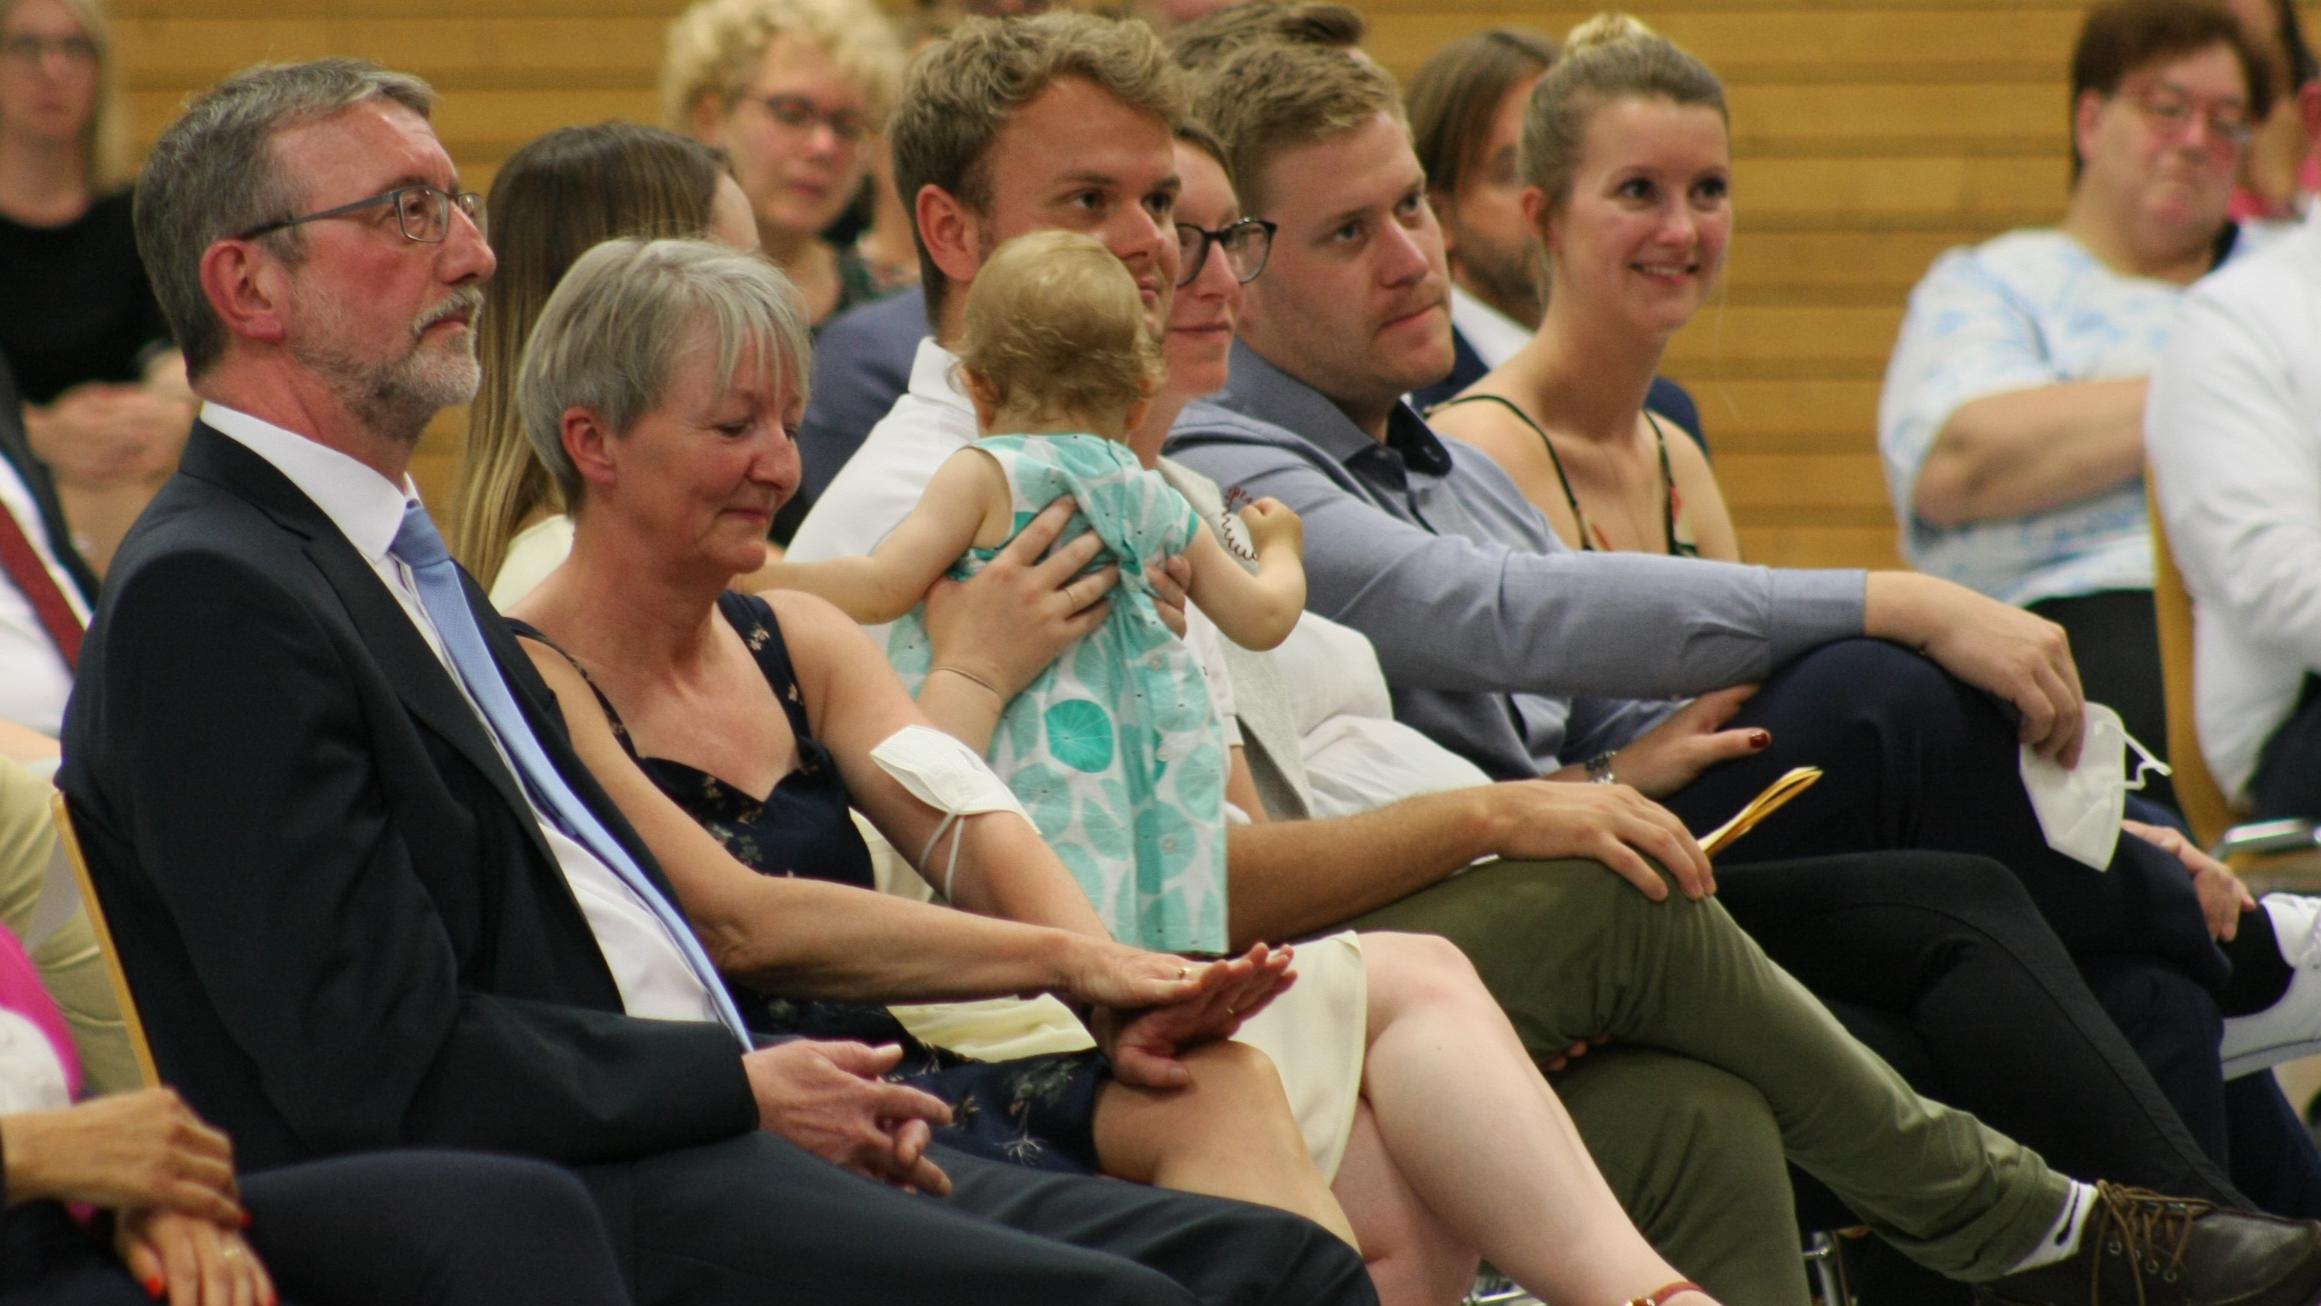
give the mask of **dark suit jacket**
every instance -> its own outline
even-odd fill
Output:
[[[1486,374],[1489,369],[1462,333],[1454,327],[1453,336],[1455,355],[1453,372],[1445,381],[1412,393],[1412,401],[1421,413],[1455,396]],[[1677,425],[1705,451],[1707,446],[1696,403],[1683,387],[1664,377],[1654,376],[1647,394],[1644,407]]]
[[[23,422],[21,394],[4,358],[0,358],[0,455],[28,486],[37,507],[41,528],[50,549],[80,591],[84,601],[94,606],[98,581],[74,545],[48,469],[31,451]]]
[[[235,1139],[241,1162],[252,1167],[359,1149],[426,1143],[509,1151],[570,1163],[621,1160],[745,1133],[757,1119],[733,1039],[720,1025],[630,1019],[582,914],[482,723],[378,576],[315,505],[261,457],[198,424],[177,473],[126,538],[107,580],[66,722],[64,787],[164,1075]],[[469,600],[516,693],[557,765],[649,869],[654,865],[574,757],[547,690],[472,582]]]

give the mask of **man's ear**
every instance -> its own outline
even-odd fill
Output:
[[[594,411],[579,405],[566,409],[560,420],[559,431],[560,441],[566,456],[583,482],[592,485],[610,486],[618,480],[610,449],[612,437]],[[568,510],[578,505],[567,505]]]
[[[197,266],[204,295],[229,336],[260,342],[278,343],[288,334],[283,315],[289,293],[289,274],[284,264],[265,254],[253,241],[221,240],[206,248]]]
[[[956,196],[931,182],[922,186],[914,198],[914,218],[923,247],[949,282],[961,287],[973,280],[982,262],[983,217]]]
[[[1455,258],[1457,253],[1457,227],[1455,203],[1449,191],[1439,187],[1430,187],[1426,193],[1426,199],[1437,220],[1446,254]]]

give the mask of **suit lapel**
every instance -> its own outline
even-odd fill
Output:
[[[242,497],[303,540],[304,548],[410,713],[476,767],[532,830],[531,808],[479,714],[393,594],[370,565],[320,509],[273,466],[238,443],[197,422],[182,465],[185,473],[210,481]],[[554,859],[542,842],[539,850],[552,863]]]

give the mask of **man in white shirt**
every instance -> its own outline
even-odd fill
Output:
[[[1276,1212],[976,1161],[929,1146],[940,1102],[879,1078],[892,1053],[798,1039],[754,1049],[701,950],[675,914],[659,858],[694,854],[640,837],[576,758],[548,692],[472,581],[453,568],[409,490],[408,459],[430,416],[474,393],[471,323],[494,260],[429,119],[426,84],[353,60],[250,69],[203,95],[157,142],[139,190],[139,242],[204,407],[181,467],[117,554],[68,716],[64,787],[162,1068],[253,1168],[373,1147],[434,1143],[537,1156],[581,1170],[642,1303],[1096,1300],[1311,1303],[1372,1301],[1357,1256],[1315,1226]],[[753,943],[795,938],[803,967],[877,965],[841,941],[814,943],[803,912],[769,912]],[[1035,970],[1073,955],[1117,976],[1117,945],[1007,925]],[[926,938],[957,915],[898,902]],[[671,807],[649,828],[693,830]]]
[[[2321,695],[2312,688],[2321,663],[2321,222],[2311,218],[2261,252],[2219,271],[2189,291],[2151,381],[2143,425],[2150,473],[2172,550],[2195,604],[2197,721],[2203,749],[2221,787],[2262,817],[2321,817]]]

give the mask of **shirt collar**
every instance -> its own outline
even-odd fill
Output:
[[[1468,344],[1487,369],[1497,368],[1527,343],[1533,333],[1516,321],[1461,287],[1454,285],[1452,289],[1451,314],[1454,329],[1466,339]]]
[[[1215,399],[1220,405],[1297,433],[1343,465],[1353,467],[1391,452],[1407,467],[1437,476],[1447,474],[1453,464],[1449,451],[1407,402],[1399,402],[1389,417],[1384,445],[1359,428],[1327,397],[1271,364],[1244,342],[1235,341],[1227,387]]]
[[[214,402],[207,402],[201,410],[200,421],[243,446],[278,470],[309,498],[373,566],[381,563],[401,526],[406,503],[418,498],[407,477],[399,488],[368,465],[315,440]]]
[[[973,414],[973,404],[959,384],[957,373],[958,358],[931,336],[921,338],[914,358],[908,384],[909,393],[927,401]]]

